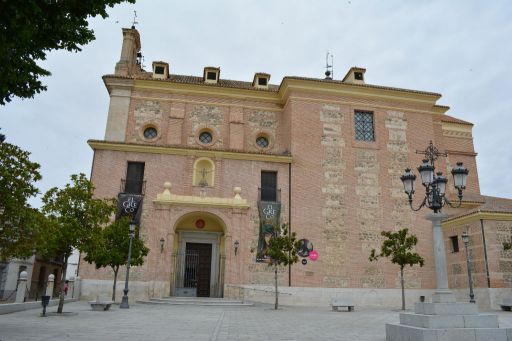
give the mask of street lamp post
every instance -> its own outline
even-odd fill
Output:
[[[417,153],[426,155],[421,165],[417,168],[420,174],[422,184],[425,188],[425,196],[420,205],[416,208],[413,207],[413,196],[415,192],[415,182],[416,176],[408,167],[400,178],[403,183],[405,192],[408,196],[410,208],[414,211],[419,211],[424,205],[434,212],[425,217],[432,222],[433,234],[433,243],[436,273],[436,291],[433,297],[433,302],[455,302],[455,298],[448,286],[448,279],[446,267],[446,260],[443,235],[441,227],[441,221],[447,216],[440,210],[447,204],[455,208],[461,206],[462,200],[462,193],[466,186],[468,171],[460,161],[451,171],[453,177],[454,185],[458,192],[459,203],[455,206],[445,195],[447,180],[440,171],[435,174],[435,161],[441,156],[447,156],[447,153],[440,153],[431,140],[429,145],[425,151],[417,151]]]
[[[462,235],[462,239],[464,243],[465,247],[467,265],[468,277],[469,289],[470,303],[475,303],[473,288],[473,284],[471,268],[470,263],[470,257],[471,257],[468,251],[469,237],[468,232],[464,231]]]
[[[120,306],[120,308],[129,308],[128,297],[129,288],[128,290],[129,277],[130,265],[131,261],[132,243],[135,234],[135,230],[136,226],[132,221],[129,226],[130,233],[129,236],[130,237],[129,242],[129,246],[127,264],[126,274],[125,285],[123,292],[124,292]]]

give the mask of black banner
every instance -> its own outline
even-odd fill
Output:
[[[260,201],[258,204],[260,220],[260,226],[258,246],[256,258],[256,262],[269,262],[268,258],[265,254],[266,249],[268,248],[268,244],[270,240],[275,234],[275,226],[280,223],[281,203],[277,202],[266,202]]]
[[[137,225],[140,225],[140,219],[141,215],[142,207],[143,196],[137,194],[119,193],[118,198],[118,204],[117,209],[116,220],[126,216],[130,217],[132,222]]]

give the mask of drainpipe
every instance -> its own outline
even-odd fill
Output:
[[[288,172],[288,212],[288,222],[289,236],[291,237],[292,230],[291,229],[291,202],[291,163],[289,163]],[[290,288],[291,286],[291,264],[289,264],[289,275],[289,279],[288,284]]]
[[[490,287],[490,280],[488,263],[488,259],[487,252],[485,235],[483,219],[480,219],[481,230],[483,242],[484,254],[485,267],[486,271],[487,283],[489,289]]]

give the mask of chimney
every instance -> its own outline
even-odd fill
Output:
[[[137,55],[140,51],[141,47],[140,36],[138,31],[132,26],[130,29],[126,28],[122,28],[123,36],[123,41],[121,55],[120,59],[116,65],[115,70],[115,75],[125,76],[129,76],[133,74],[137,66]]]

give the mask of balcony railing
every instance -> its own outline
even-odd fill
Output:
[[[265,188],[265,187],[261,188],[258,188],[258,201],[277,202],[281,202],[281,189],[274,188],[270,187]]]
[[[146,180],[123,179],[122,179],[121,180],[120,192],[124,193],[135,194],[139,194],[144,195],[145,193],[146,184]]]

